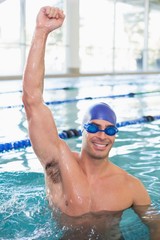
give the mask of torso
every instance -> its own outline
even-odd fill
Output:
[[[86,195],[83,202],[83,198],[79,201],[72,201],[72,196],[74,199],[74,192],[77,194],[76,189],[73,189],[73,194],[69,199],[64,191],[62,184],[62,180],[58,169],[58,165],[55,164],[50,168],[46,171],[46,183],[48,200],[51,207],[56,207],[66,214],[72,216],[81,215],[88,212],[111,211],[122,211],[132,206],[133,201],[132,196],[130,192],[130,188],[128,186],[128,181],[129,175],[124,171],[111,163],[111,174],[106,174],[102,177],[88,182],[86,177],[85,190],[86,188]]]
[[[92,213],[88,213],[81,216],[75,217],[71,217],[63,213],[57,212],[59,213],[53,213],[54,217],[57,221],[58,224],[59,222],[59,227],[64,229],[64,225],[66,230],[61,240],[66,240],[70,239],[71,240],[80,239],[87,240],[91,239],[96,240],[111,239],[118,240],[123,239],[121,231],[119,225],[123,211],[117,211],[112,212],[106,211],[102,211],[100,212]]]
[[[66,230],[61,240],[83,239],[85,240],[94,239],[111,239],[111,235],[115,240],[123,239],[119,226],[123,210],[130,208],[132,205],[132,199],[128,182],[129,175],[125,171],[110,163],[110,170],[106,169],[106,173],[96,179],[92,178],[89,182],[88,179],[83,172],[79,163],[77,169],[74,170],[73,176],[67,176],[67,170],[65,176],[65,181],[73,183],[68,196],[68,192],[64,188],[62,178],[57,164],[52,163],[46,171],[46,187],[49,204],[53,211],[53,215],[60,227],[67,229]],[[74,161],[80,161],[77,154]],[[81,195],[85,194],[82,198],[78,199],[77,196]],[[78,188],[78,186],[82,186],[82,189]]]

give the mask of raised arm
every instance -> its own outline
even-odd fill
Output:
[[[82,170],[81,171],[77,160],[78,154],[72,152],[65,141],[59,138],[54,119],[50,110],[43,102],[43,86],[45,65],[44,64],[45,48],[48,35],[51,31],[61,26],[64,20],[64,15],[62,11],[56,8],[48,7],[43,7],[40,11],[37,17],[36,26],[24,73],[23,84],[23,101],[27,117],[28,123],[29,134],[33,149],[44,168],[45,172],[47,185],[50,189],[51,195],[55,193],[56,199],[58,198],[58,200],[52,199],[53,203],[58,202],[58,206],[64,211],[69,201],[70,202],[69,211],[73,211],[73,206],[80,202],[80,210],[84,204],[81,204],[82,198],[86,198],[86,181],[84,178],[84,174]],[[82,201],[86,204],[86,201]]]
[[[44,72],[45,70],[44,57],[45,59],[45,50],[47,38],[50,32],[62,26],[65,17],[63,13],[60,9],[47,6],[40,9],[40,10],[37,16],[36,25],[34,35],[32,41],[31,46],[25,68],[23,80],[23,95],[22,99],[24,104],[28,122],[29,134],[34,150],[43,165],[48,161],[50,161],[51,153],[54,150],[56,156],[56,151],[58,151],[58,147],[61,141],[58,136],[58,132],[51,112],[48,107],[44,104],[43,99]]]

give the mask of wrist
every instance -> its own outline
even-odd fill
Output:
[[[48,35],[49,34],[45,31],[36,27],[32,38],[32,47],[40,49],[43,49],[46,44],[47,39]]]
[[[35,28],[34,35],[39,38],[46,38],[48,36],[49,32],[45,27],[41,28],[43,27],[36,26]]]
[[[36,27],[34,32],[33,39],[31,39],[35,42],[40,42],[38,43],[42,42],[43,43],[44,42],[45,43],[49,34],[49,32],[45,31],[46,30],[38,27]]]

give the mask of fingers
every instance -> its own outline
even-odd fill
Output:
[[[54,19],[64,18],[64,14],[63,11],[58,8],[52,7],[46,7],[45,11],[45,15],[46,14],[48,18],[56,18]]]

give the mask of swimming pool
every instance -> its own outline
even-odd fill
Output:
[[[110,159],[116,164],[142,180],[148,191],[157,210],[160,208],[160,176],[159,172],[160,168],[160,120],[139,123],[135,120],[135,124],[129,124],[131,120],[138,119],[144,116],[160,116],[159,105],[159,96],[160,90],[159,75],[137,75],[135,76],[107,76],[91,77],[69,78],[46,79],[45,84],[45,100],[53,112],[56,120],[59,133],[70,128],[79,129],[81,121],[82,113],[89,104],[94,101],[104,101],[110,104],[114,108],[118,118],[118,123],[125,122],[124,126],[119,128],[119,132],[113,149],[110,154]],[[45,190],[43,174],[43,170],[31,147],[21,148],[0,152],[0,239],[60,239],[65,228],[61,229],[53,217],[45,196]],[[20,140],[28,139],[27,124],[21,98],[21,81],[13,81],[0,81],[0,143],[16,142]],[[130,208],[124,212],[121,223],[121,230],[125,239],[130,240],[148,240],[148,229],[144,226]],[[81,137],[69,138],[65,139],[73,150],[79,151],[81,146]],[[99,239],[94,236],[94,231],[91,232],[87,239]]]

